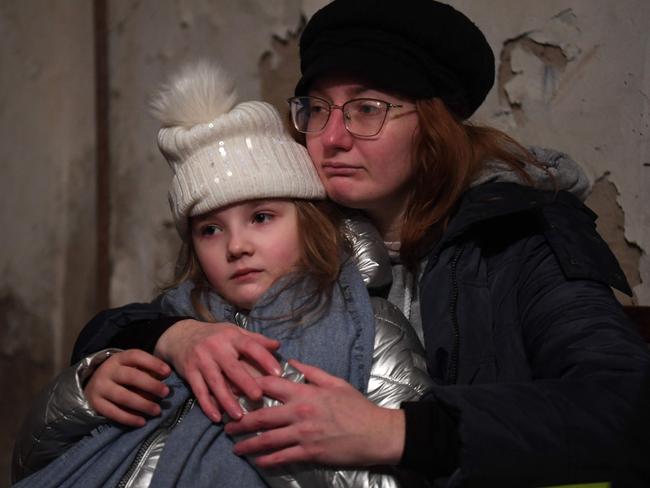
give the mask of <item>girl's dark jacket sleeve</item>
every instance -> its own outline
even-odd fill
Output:
[[[549,194],[510,185],[494,185],[469,193],[449,230],[447,240],[434,249],[421,282],[421,307],[429,374],[439,383],[426,402],[404,404],[407,435],[402,465],[422,473],[439,486],[544,486],[583,482],[613,482],[614,487],[650,486],[647,462],[650,457],[650,408],[648,367],[650,363],[648,348],[628,320],[608,285],[629,289],[611,252],[595,231],[595,215],[569,194]],[[456,425],[439,421],[447,415],[453,416]],[[456,445],[455,455],[450,456],[449,445]],[[485,209],[495,209],[491,218]]]

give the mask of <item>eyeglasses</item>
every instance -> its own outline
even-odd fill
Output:
[[[344,125],[348,132],[356,136],[365,137],[371,137],[377,135],[381,130],[384,124],[389,110],[395,108],[400,108],[404,105],[390,103],[382,100],[367,98],[350,99],[342,105],[332,104],[322,98],[311,96],[301,96],[288,99],[293,123],[296,129],[302,133],[317,133],[324,129],[334,109],[340,109],[343,114]]]

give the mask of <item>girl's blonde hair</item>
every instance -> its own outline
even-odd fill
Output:
[[[298,231],[301,253],[294,275],[295,279],[309,279],[313,292],[305,304],[292,315],[292,319],[299,320],[308,314],[316,313],[330,301],[333,288],[339,276],[345,251],[349,251],[349,246],[340,228],[341,215],[336,206],[326,201],[297,200],[292,200],[296,207]],[[209,322],[217,322],[201,299],[202,295],[210,290],[211,286],[202,269],[192,243],[191,226],[188,226],[188,234],[179,251],[174,280],[162,289],[168,290],[188,280],[192,281],[195,285],[191,293],[192,304],[200,319]]]
[[[435,98],[415,101],[420,126],[412,147],[412,159],[414,167],[408,204],[401,232],[401,260],[412,270],[441,236],[454,213],[462,195],[466,191],[486,160],[498,160],[504,163],[521,178],[524,183],[532,184],[531,178],[524,169],[526,164],[538,165],[529,151],[505,133],[493,128],[472,125],[459,119],[445,105],[441,99]]]

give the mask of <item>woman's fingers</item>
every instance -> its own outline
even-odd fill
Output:
[[[283,454],[275,457],[276,462],[278,458],[284,459],[286,454],[286,449],[295,448],[299,443],[299,439],[296,439],[296,429],[289,427],[278,428],[268,432],[262,432],[237,443],[234,449],[234,453],[238,455],[245,455],[257,452],[271,452],[278,453],[283,452]],[[293,452],[294,456],[298,455],[298,452]],[[301,459],[293,459],[298,461]]]
[[[236,435],[242,433],[256,432],[279,428],[288,425],[297,420],[295,413],[290,407],[282,405],[281,406],[262,408],[249,413],[237,421],[228,423],[225,427],[226,432],[230,435]]]
[[[259,333],[252,332],[245,329],[240,329],[244,334],[252,338],[263,347],[268,350],[273,351],[278,349],[280,345],[279,341],[265,336]]]
[[[264,395],[275,399],[283,403],[288,403],[294,396],[307,394],[308,386],[304,384],[293,382],[277,376],[262,376],[255,379],[256,383],[262,391]],[[310,384],[321,387],[333,388],[347,385],[346,382],[335,376],[331,375],[319,368],[302,363],[293,359],[288,362],[305,375],[305,378]]]
[[[211,394],[202,374],[198,370],[194,370],[187,373],[185,378],[189,384],[191,389],[195,396],[201,408],[208,418],[217,423],[222,420],[221,409],[219,405]]]
[[[274,376],[265,376],[263,377],[256,378],[256,382],[266,396],[270,397],[284,403],[288,403],[292,397],[298,395],[301,390],[305,388],[305,384],[296,383],[280,377]]]
[[[192,320],[184,320],[178,322],[162,335],[156,346],[156,354],[171,362],[179,374],[187,380],[201,407],[208,417],[215,421],[221,421],[221,414],[224,410],[234,419],[240,419],[243,413],[234,391],[256,401],[262,397],[262,391],[253,377],[259,374],[281,374],[281,367],[272,352],[280,346],[278,341],[227,323],[205,323]]]
[[[254,462],[261,468],[271,468],[292,463],[307,461],[314,456],[305,450],[304,446],[298,445],[294,445],[286,448],[275,451],[269,454],[262,455],[256,458]]]
[[[402,456],[405,425],[403,411],[382,408],[375,405],[348,383],[313,367],[294,362],[293,364],[304,373],[311,384],[298,384],[276,377],[263,377],[256,379],[265,394],[284,402],[281,406],[261,409],[248,413],[240,421],[228,423],[225,431],[232,435],[256,432],[256,435],[236,443],[235,453],[247,455],[260,455],[256,462],[265,467],[270,467],[297,461],[331,465],[352,465],[359,466],[396,463]]]
[[[308,382],[315,385],[325,387],[333,387],[346,385],[347,383],[341,379],[328,373],[317,367],[306,364],[292,358],[288,363],[300,371]]]
[[[278,346],[278,342],[267,338],[259,334],[249,332],[238,328],[237,335],[232,342],[232,350],[223,352],[221,362],[218,364],[232,386],[251,400],[259,400],[262,396],[262,391],[253,378],[264,374],[281,375],[281,366],[270,350],[260,344],[264,344]]]
[[[234,419],[239,419],[244,414],[226,379],[222,373],[219,366],[215,363],[211,365],[206,367],[201,372],[203,378],[209,390],[210,399],[222,410]]]
[[[244,357],[250,360],[259,366],[261,370],[269,374],[277,376],[281,374],[281,366],[271,351],[275,350],[279,345],[279,341],[273,341],[258,334],[253,335],[258,338],[263,337],[268,341],[272,341],[277,346],[272,348],[264,346],[259,342],[250,339],[242,340],[234,345],[240,357]],[[247,334],[254,334],[249,332]]]
[[[241,362],[237,357],[233,356],[223,361],[222,368],[223,372],[226,376],[231,384],[234,386],[246,396],[252,400],[259,400],[262,395],[262,391],[249,371],[242,366]],[[221,392],[213,390],[213,395]]]
[[[205,344],[201,344],[187,363],[182,374],[188,382],[201,407],[206,415],[215,422],[220,422],[223,410],[234,419],[240,418],[243,413],[234,395],[227,379],[224,375],[219,364],[215,361],[212,350]],[[226,354],[221,354],[222,358]]]

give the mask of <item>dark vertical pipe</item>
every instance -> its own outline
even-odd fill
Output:
[[[109,249],[110,237],[110,158],[109,135],[109,76],[108,11],[107,0],[94,0],[93,5],[94,29],[95,79],[96,144],[96,215],[97,219],[96,250],[97,281],[96,296],[96,306],[99,311],[109,307],[110,261]]]

